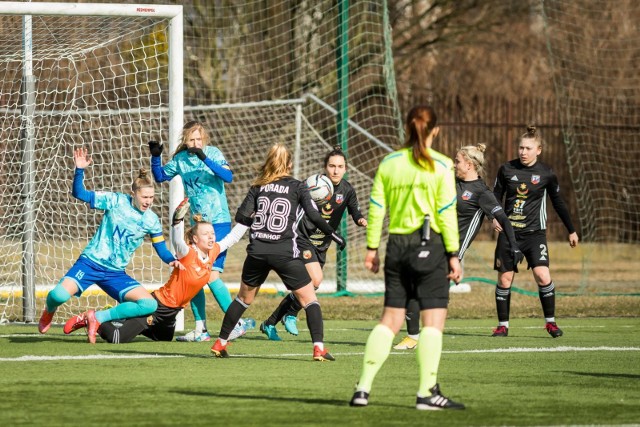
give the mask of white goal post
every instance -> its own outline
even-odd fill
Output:
[[[0,159],[5,177],[0,177],[0,245],[6,252],[6,265],[0,268],[0,322],[11,321],[33,322],[37,320],[37,285],[52,286],[72,264],[94,231],[99,215],[87,212],[86,206],[72,203],[68,194],[73,174],[72,149],[85,144],[93,155],[94,163],[87,172],[87,187],[93,190],[126,191],[133,175],[141,167],[149,168],[146,141],[168,134],[169,150],[175,150],[183,123],[183,7],[179,5],[2,2],[0,10]],[[168,203],[171,212],[183,197],[181,182],[173,180]],[[148,271],[152,256],[147,254],[138,258]],[[119,153],[125,150],[135,153],[136,159],[125,159]],[[162,282],[168,275],[166,271],[152,278],[153,282]]]

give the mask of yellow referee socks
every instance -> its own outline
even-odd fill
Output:
[[[419,385],[418,396],[425,397],[430,395],[429,389],[433,387],[437,382],[437,375],[442,349],[443,336],[442,332],[435,328],[431,327],[423,327],[420,333],[416,352],[419,369]]]
[[[366,344],[364,356],[362,372],[356,388],[359,391],[370,392],[374,378],[386,360],[390,353],[395,334],[386,325],[378,324],[372,331],[369,336]]]

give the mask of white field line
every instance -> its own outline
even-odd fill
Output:
[[[640,351],[640,347],[571,347],[561,346],[563,347],[543,348],[515,348],[487,349],[451,351],[442,351],[443,354],[466,354],[489,353],[520,353],[565,352],[607,351]],[[309,356],[311,353],[287,353],[285,354],[271,354],[268,356],[287,357],[302,357]],[[258,354],[231,354],[230,357],[245,358],[259,358],[265,356]],[[335,356],[363,356],[365,352],[354,352],[342,353],[330,352]],[[410,355],[415,358],[415,351],[392,352],[389,354],[398,355]]]
[[[40,356],[28,355],[11,358],[0,358],[0,362],[30,362],[47,361],[70,360],[92,360],[115,359],[138,359],[161,358],[181,358],[186,356],[178,355],[147,355],[143,354],[121,355],[73,355],[51,356]]]
[[[0,338],[29,337],[40,337],[44,338],[51,335],[63,335],[54,333],[46,334],[32,333],[34,334],[0,334]],[[446,327],[444,332],[458,330],[491,330],[493,326],[479,326],[475,327]],[[578,325],[562,325],[562,329],[582,329],[605,328],[605,325],[586,325],[582,326]],[[363,330],[370,331],[373,327],[365,327],[361,328],[325,328],[324,331],[334,332],[338,331]],[[513,327],[514,330],[519,329],[544,329],[544,325],[540,326],[519,326]],[[635,328],[639,325],[616,325],[617,328]],[[250,330],[246,333],[261,333],[257,330]],[[308,329],[304,328],[298,328],[299,331],[308,332]],[[80,333],[75,333],[68,336],[81,335],[87,335]],[[24,323],[14,323],[18,325],[24,325]],[[405,331],[401,331],[398,335],[402,335]],[[34,322],[34,328],[37,326]]]
[[[444,354],[466,354],[489,353],[532,353],[555,352],[583,352],[606,351],[640,351],[640,347],[610,347],[606,346],[594,347],[579,347],[559,346],[561,347],[543,348],[529,348],[523,347],[492,349],[464,350],[456,351],[443,351]],[[39,356],[27,355],[14,358],[0,358],[0,362],[31,362],[46,361],[69,360],[89,360],[112,359],[137,359],[160,358],[181,358],[187,356],[177,355],[133,355],[85,355],[43,356]],[[278,354],[270,353],[268,357],[280,357],[284,358],[295,357],[308,357],[311,353],[284,353]],[[262,354],[232,354],[231,358],[259,358],[265,356]],[[346,352],[344,353],[333,353],[334,356],[363,356],[364,352]],[[391,354],[398,355],[410,355],[415,358],[414,352],[410,351],[403,352],[391,352]]]

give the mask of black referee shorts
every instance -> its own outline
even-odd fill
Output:
[[[421,310],[437,308],[447,308],[449,299],[448,263],[441,235],[432,232],[430,240],[423,247],[420,236],[420,230],[408,235],[390,235],[388,241],[384,268],[385,280],[385,307],[406,308],[409,299],[417,299]]]
[[[252,287],[257,287],[263,284],[271,270],[275,271],[278,275],[287,289],[293,291],[301,288],[311,283],[311,279],[303,262],[300,258],[294,258],[290,255],[286,255],[275,253],[249,253],[244,263],[241,278],[244,283]]]
[[[550,267],[548,248],[545,230],[537,230],[537,231],[525,233],[515,233],[516,241],[520,250],[526,258],[528,266],[527,269],[540,266]],[[502,272],[516,271],[511,252],[511,248],[505,233],[500,233],[496,245],[494,260],[494,270]]]

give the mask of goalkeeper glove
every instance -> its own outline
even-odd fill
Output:
[[[190,208],[189,198],[185,198],[177,207],[174,212],[173,217],[172,223],[174,226],[178,224],[183,221],[183,220]]]
[[[343,251],[346,246],[346,242],[343,237],[338,234],[338,233],[335,232],[331,234],[331,237],[334,242],[335,241],[338,246],[339,249]]]
[[[152,140],[148,142],[150,154],[154,157],[160,157],[163,150],[163,146],[161,143]]]
[[[512,255],[514,268],[514,272],[518,273],[518,264],[522,262],[524,258],[524,254],[517,248],[512,250]]]
[[[187,149],[188,153],[193,154],[194,154],[202,161],[206,160],[206,156],[204,152],[201,148],[193,147],[191,147]]]

